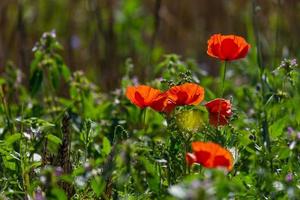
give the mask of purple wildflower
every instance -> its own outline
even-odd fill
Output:
[[[45,198],[42,191],[40,187],[38,187],[35,192],[35,196],[34,200],[45,200]]]
[[[297,132],[296,137],[299,141],[300,139],[300,132]]]
[[[59,166],[55,168],[55,176],[61,176],[62,175],[64,170],[63,169],[63,168]]]
[[[288,137],[291,137],[293,132],[294,132],[294,129],[292,127],[288,127],[287,129]]]
[[[286,175],[285,180],[287,182],[291,182],[293,179],[293,174],[290,172]]]

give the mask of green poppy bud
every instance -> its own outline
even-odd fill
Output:
[[[185,131],[194,132],[196,132],[200,130],[204,127],[207,120],[207,113],[203,110],[198,110],[194,109],[192,110],[188,110],[182,111],[175,116],[177,126],[181,129]]]

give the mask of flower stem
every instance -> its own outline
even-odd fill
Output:
[[[222,77],[222,88],[220,97],[223,98],[224,94],[225,84],[226,73],[227,67],[227,61],[224,61],[223,65],[222,66],[222,75],[221,73]]]
[[[143,111],[143,127],[145,134],[147,131],[147,127],[148,129],[147,124],[147,108],[144,108]]]
[[[224,61],[223,65],[222,63],[221,74],[220,72],[221,77],[219,78],[222,78],[222,86],[220,96],[220,98],[223,98],[224,94],[225,82],[226,75],[227,65],[227,61]],[[218,127],[220,122],[220,118],[221,104],[222,104],[220,100],[218,111],[218,118],[217,127]]]

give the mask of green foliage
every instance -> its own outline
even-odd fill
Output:
[[[132,75],[133,64],[130,59],[126,61],[126,72],[122,80],[121,88],[105,94],[80,71],[71,73],[58,53],[62,48],[55,38],[55,32],[44,34],[34,49],[34,58],[31,65],[30,87],[22,86],[18,80],[18,72],[11,63],[6,67],[4,76],[0,80],[1,87],[0,146],[0,170],[1,198],[20,199],[28,198],[67,199],[239,199],[296,199],[300,194],[299,186],[300,116],[299,106],[300,96],[299,69],[295,60],[286,59],[274,70],[262,69],[257,66],[256,55],[236,63],[228,63],[229,72],[225,81],[225,97],[232,100],[234,114],[228,126],[216,128],[209,125],[207,112],[203,104],[196,106],[180,106],[171,113],[159,113],[149,108],[140,109],[128,101],[125,96],[126,87],[133,84]],[[162,77],[147,83],[163,90],[187,82],[197,82],[205,88],[206,95],[205,102],[218,96],[220,79],[211,77],[194,62],[181,60],[179,56],[173,54],[166,56],[153,70]],[[218,169],[207,169],[199,165],[187,166],[185,156],[191,149],[190,142],[199,140],[216,142],[229,149],[234,158],[233,170],[229,172]],[[138,1],[131,1],[121,6],[125,10],[124,16],[120,16],[120,30],[123,24],[130,23],[130,13],[134,11],[139,15]]]
[[[35,95],[40,90],[42,85],[45,85],[46,90],[56,90],[59,88],[60,78],[62,77],[66,80],[68,80],[70,73],[68,69],[64,63],[60,55],[55,52],[62,49],[61,45],[56,41],[56,34],[53,30],[51,33],[44,33],[40,41],[36,43],[35,47],[33,49],[34,54],[35,52],[35,57],[31,64],[30,69],[32,76],[30,77],[30,81],[31,95]]]

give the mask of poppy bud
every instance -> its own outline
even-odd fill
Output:
[[[186,110],[176,114],[176,123],[180,129],[187,131],[194,132],[196,132],[203,128],[205,124],[207,117],[205,112],[200,110]]]
[[[220,126],[226,125],[228,124],[232,115],[232,106],[230,100],[223,99],[219,98],[217,98],[205,104],[206,107],[209,113],[209,121],[211,125],[216,127],[222,125]]]

